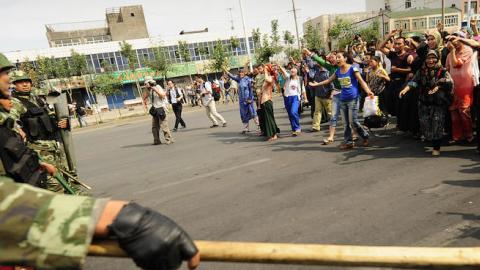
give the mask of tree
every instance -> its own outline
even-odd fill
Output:
[[[373,22],[366,27],[359,30],[358,29],[358,34],[362,35],[361,36],[364,41],[369,42],[374,40],[378,40],[380,36],[380,24],[378,20],[373,20]]]
[[[238,55],[237,52],[237,48],[241,47],[240,46],[240,40],[239,42],[238,38],[232,36],[230,39],[230,43],[232,50],[232,55]],[[235,53],[235,54],[233,53],[234,51]]]
[[[261,33],[259,28],[257,28],[252,30],[252,37],[254,44],[255,48],[259,47],[260,45],[261,47]]]
[[[329,29],[328,34],[331,39],[332,40],[336,40],[338,45],[337,47],[340,48],[344,48],[349,45],[352,41],[355,34],[355,30],[351,22],[347,20],[339,18],[337,18],[335,24]]]
[[[164,47],[159,46],[159,47],[153,49],[154,55],[154,59],[152,60],[147,61],[146,66],[155,71],[160,73],[162,76],[164,80],[164,85],[166,80],[168,72],[172,70],[172,65],[170,61],[166,56],[166,52]]]
[[[216,44],[215,44],[211,58],[207,66],[208,71],[213,72],[215,73],[220,72],[225,69],[229,69],[229,65],[230,63],[229,58],[230,56],[226,49],[221,40],[217,40]]]
[[[28,58],[25,58],[23,62],[20,65],[20,69],[26,73],[28,74],[32,81],[32,86],[35,87],[39,88],[40,86],[40,80],[38,72],[35,69],[32,63],[33,62],[30,62]]]
[[[280,39],[279,30],[278,32],[279,25],[278,20],[272,20],[271,23],[271,36],[270,34],[271,45],[274,49],[275,50],[280,50]]]
[[[319,34],[318,29],[314,27],[309,23],[307,26],[306,32],[304,37],[306,45],[307,48],[311,50],[315,50],[320,51],[323,47]]]
[[[136,67],[138,64],[138,60],[136,52],[133,48],[132,45],[125,41],[121,42],[119,42],[120,48],[120,52],[123,57],[127,59],[129,67],[130,70],[134,73],[135,73]],[[141,98],[140,85],[137,76],[135,76],[135,80],[137,91]]]
[[[122,83],[113,76],[113,74],[109,72],[106,72],[101,74],[97,75],[93,81],[93,84],[92,91],[97,94],[101,94],[107,96],[113,96],[116,100],[116,94],[121,92],[123,87]],[[118,109],[119,116],[121,119],[121,113],[120,108],[117,108],[114,101],[113,105],[115,109]]]
[[[72,49],[71,51],[70,66],[71,72],[73,76],[79,76],[84,80],[85,84],[86,91],[89,98],[94,104],[96,108],[96,111],[99,117],[99,121],[98,121],[96,117],[97,124],[102,121],[101,115],[98,106],[96,99],[93,94],[91,90],[93,83],[92,75],[86,76],[88,72],[88,68],[85,55],[78,53]]]
[[[54,60],[55,74],[62,84],[65,84],[67,87],[67,92],[70,96],[70,100],[73,100],[72,97],[71,78],[72,74],[72,70],[69,65],[68,61],[65,57],[60,59]]]
[[[70,62],[72,74],[74,76],[82,76],[87,73],[87,64],[86,60],[85,55],[75,52],[72,48],[71,53],[71,60]]]
[[[178,41],[178,45],[179,49],[178,54],[179,52],[180,57],[183,61],[186,69],[190,78],[190,81],[193,82],[191,74],[188,71],[188,62],[192,61],[191,60],[191,56],[190,51],[188,45],[186,41]]]
[[[296,60],[301,60],[302,58],[302,54],[301,50],[295,47],[288,47],[290,48],[286,48],[285,52],[288,57],[290,58],[290,57]]]
[[[290,46],[294,44],[295,42],[295,38],[294,36],[290,31],[286,30],[283,35],[283,40],[285,44]]]

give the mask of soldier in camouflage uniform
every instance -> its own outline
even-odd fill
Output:
[[[67,118],[60,121],[56,121],[54,110],[51,109],[44,98],[35,95],[32,91],[32,82],[28,75],[22,71],[15,71],[10,74],[11,82],[15,87],[13,94],[20,102],[15,102],[13,113],[14,117],[20,116],[21,121],[28,140],[28,147],[37,152],[42,160],[53,165],[62,171],[68,172],[73,175],[77,174],[69,170],[66,157],[62,146],[58,140],[58,129],[69,129],[69,123]],[[54,177],[49,177],[47,185],[47,189],[56,192],[63,193],[65,190]],[[69,181],[73,190],[78,194],[84,193],[81,187],[73,181]],[[63,175],[65,179],[69,179],[67,175]]]
[[[110,201],[106,199],[97,199],[90,197],[62,195],[23,184],[15,183],[8,178],[0,176],[0,265],[23,266],[37,267],[35,269],[81,269],[88,251],[92,238],[106,238],[110,237],[117,240],[119,244],[138,266],[144,269],[153,269],[170,270],[179,268],[183,260],[188,261],[189,269],[195,269],[199,264],[199,255],[196,246],[187,234],[173,221],[157,212],[134,203],[130,203],[122,201]]]

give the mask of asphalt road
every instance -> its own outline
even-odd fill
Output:
[[[371,138],[372,147],[345,152],[338,149],[339,139],[334,145],[324,146],[320,143],[323,133],[305,133],[298,137],[289,137],[288,119],[279,100],[275,103],[277,120],[282,131],[282,138],[274,143],[266,143],[253,134],[240,135],[241,125],[237,106],[217,106],[229,123],[227,128],[209,129],[210,124],[203,111],[189,112],[183,116],[189,127],[174,134],[176,144],[153,146],[149,118],[141,119],[96,130],[80,131],[74,134],[80,176],[95,188],[94,195],[135,201],[159,211],[171,217],[184,227],[195,239],[206,240],[375,245],[442,246],[480,246],[480,197],[479,158],[470,146],[444,147],[441,158],[432,158],[422,143],[398,136],[383,136]],[[205,263],[199,269],[332,269],[332,267],[278,266]],[[137,269],[129,260],[88,258],[85,269]],[[304,129],[310,129],[310,119],[304,113]],[[341,138],[341,128],[336,138]],[[171,114],[170,127],[174,121]]]

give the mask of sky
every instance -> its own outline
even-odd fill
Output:
[[[229,31],[231,26],[231,17],[228,9],[232,8],[234,28],[238,31],[243,30],[240,12],[239,0],[80,0],[0,0],[0,16],[3,22],[3,37],[0,41],[0,52],[33,49],[47,48],[48,44],[45,32],[45,24],[99,20],[104,20],[106,8],[128,5],[143,5],[143,7],[150,36],[159,36],[167,40],[172,40],[182,30],[196,30],[208,27],[210,32],[219,32],[223,33]],[[245,14],[247,32],[251,34],[251,29],[258,27],[264,33],[270,32],[270,21],[278,18],[281,31],[288,30],[295,34],[295,26],[292,11],[292,0],[242,0]],[[311,18],[325,14],[356,12],[365,11],[365,0],[295,0],[300,34],[302,34],[302,23]]]

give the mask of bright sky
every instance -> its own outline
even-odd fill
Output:
[[[208,27],[210,32],[227,32],[231,26],[228,8],[232,8],[234,27],[238,30],[242,30],[242,25],[238,0],[72,0],[20,0],[16,1],[0,0],[1,4],[0,16],[3,22],[3,37],[0,43],[0,52],[17,50],[47,48],[48,44],[45,33],[45,24],[69,22],[75,22],[105,19],[105,8],[127,5],[143,5],[149,32],[151,36],[159,36],[170,40],[182,30],[196,30]],[[295,30],[291,0],[242,0],[243,2],[248,32],[253,28],[259,27],[263,33],[269,32],[271,20],[278,19],[281,31],[289,29],[293,34]],[[301,36],[303,22],[310,18],[325,14],[365,11],[365,0],[295,0],[300,33]]]

